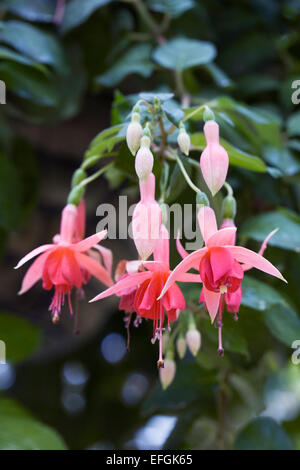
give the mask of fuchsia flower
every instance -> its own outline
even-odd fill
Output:
[[[226,179],[229,163],[228,155],[225,149],[219,143],[219,126],[215,121],[211,120],[204,124],[204,132],[206,139],[207,145],[203,151],[200,158],[200,165],[203,177],[207,185],[213,196],[221,189]]]
[[[275,231],[270,234],[263,244],[259,254],[240,246],[235,246],[236,226],[231,226],[217,230],[217,225],[214,211],[208,207],[202,207],[198,213],[198,220],[203,238],[205,242],[206,246],[186,256],[186,251],[179,247],[182,256],[185,256],[183,260],[173,271],[168,278],[159,298],[159,299],[167,293],[169,288],[185,273],[192,268],[198,267],[203,285],[200,301],[204,301],[212,321],[213,322],[219,312],[219,328],[221,329],[221,322],[224,303],[226,303],[228,311],[234,312],[238,311],[242,296],[241,283],[244,275],[244,271],[254,267],[274,276],[286,282],[280,272],[267,260],[262,255],[268,241]]]
[[[153,338],[159,337],[160,344],[158,366],[163,368],[162,347],[162,337],[165,312],[169,321],[174,321],[178,318],[179,311],[185,308],[185,301],[182,293],[179,287],[174,282],[166,294],[157,299],[163,287],[171,272],[169,265],[169,234],[165,226],[161,225],[160,235],[154,253],[154,261],[140,262],[140,270],[142,266],[143,271],[132,273],[123,277],[113,286],[109,288],[91,300],[92,302],[109,296],[113,294],[122,295],[132,288],[136,289],[133,305],[135,311],[139,316],[153,320],[154,325]],[[199,282],[199,276],[194,274],[183,274],[177,278],[177,281],[192,282]]]
[[[71,302],[71,291],[74,287],[81,289],[82,285],[86,283],[91,275],[92,275],[108,286],[113,284],[109,271],[105,268],[91,256],[90,248],[99,248],[97,244],[106,236],[106,230],[100,232],[85,239],[81,239],[84,235],[84,203],[78,208],[70,203],[63,209],[62,213],[60,233],[54,237],[53,244],[42,245],[31,252],[21,259],[16,268],[18,268],[36,256],[38,256],[26,273],[21,286],[20,295],[26,292],[38,281],[42,278],[43,284],[43,288],[47,290],[54,288],[54,296],[49,309],[52,313],[52,318],[54,322],[58,321],[61,309],[64,303],[64,299],[67,294],[70,313],[73,313]],[[110,262],[110,256],[106,250],[100,251],[107,268],[109,268]]]
[[[140,201],[135,207],[132,218],[132,229],[134,241],[138,252],[142,259],[145,260],[152,254],[159,238],[161,222],[161,210],[155,198],[155,177],[153,173],[150,173],[145,183],[139,182],[140,190]]]

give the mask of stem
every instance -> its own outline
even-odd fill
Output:
[[[57,2],[56,9],[54,14],[53,21],[56,25],[60,25],[61,21],[62,21],[65,9],[65,0],[57,0]]]
[[[78,188],[83,187],[84,187],[96,179],[100,176],[112,166],[114,162],[111,162],[103,167],[93,174],[87,178],[86,178],[79,183]]]
[[[224,182],[224,187],[226,188],[228,195],[229,196],[233,196],[233,191],[230,185],[228,184],[230,183]]]
[[[165,40],[161,34],[160,28],[155,21],[145,5],[142,0],[133,0],[132,4],[133,3],[137,11],[149,30],[156,39],[160,44],[164,42]]]
[[[177,154],[176,155],[176,160],[185,179],[190,188],[197,193],[201,192],[201,191],[191,180],[181,160]]]
[[[164,127],[163,121],[161,117],[160,116],[158,121],[161,134],[161,140],[160,151],[160,155],[163,155],[165,150],[167,146],[167,134]]]

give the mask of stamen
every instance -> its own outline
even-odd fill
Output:
[[[157,364],[158,368],[162,368],[164,367],[164,363],[162,353],[162,343],[163,325],[163,306],[160,302],[160,316],[159,335],[159,358]]]
[[[227,286],[223,285],[222,285],[218,288],[220,289],[220,293],[223,294],[227,293]]]

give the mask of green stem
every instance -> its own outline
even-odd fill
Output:
[[[90,176],[81,181],[77,187],[80,188],[87,186],[90,183],[96,179],[104,173],[112,166],[114,162],[110,162],[110,163],[106,165]]]
[[[197,193],[201,192],[201,191],[191,180],[180,158],[176,153],[176,160],[185,179],[190,188]]]
[[[224,187],[226,188],[228,195],[229,196],[233,196],[233,191],[230,185],[228,184],[230,183],[224,182]]]
[[[152,17],[147,8],[142,0],[135,0],[131,3],[133,3],[137,11],[149,30],[157,40],[161,44],[162,40],[160,33],[160,28]]]

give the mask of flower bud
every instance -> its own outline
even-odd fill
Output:
[[[159,368],[159,375],[162,386],[164,390],[171,384],[174,379],[176,372],[176,364],[174,360],[173,359],[169,359],[167,358],[164,362],[164,367]]]
[[[200,348],[201,344],[201,336],[200,332],[196,329],[189,329],[186,335],[186,341],[189,349],[191,353],[195,356],[196,356]]]
[[[135,161],[135,169],[139,179],[143,183],[145,183],[149,176],[152,171],[154,159],[153,160],[153,155],[150,149],[150,140],[148,136],[143,136],[141,140],[141,146],[137,153]]]
[[[199,191],[196,195],[196,204],[199,209],[204,206],[210,206],[209,201],[205,193]]]
[[[79,168],[74,173],[72,179],[72,188],[76,186],[82,182],[87,176],[86,172],[83,169]]]
[[[200,165],[203,177],[207,185],[213,196],[221,189],[226,179],[229,163],[228,155],[225,149],[219,143],[219,125],[214,121],[210,120],[204,124],[204,132],[206,139],[207,145],[201,155],[200,161]]]
[[[184,128],[181,128],[178,135],[177,142],[181,152],[187,156],[189,155],[190,145],[190,138]]]
[[[226,219],[234,219],[236,215],[236,202],[235,198],[231,195],[227,195],[223,200],[222,209],[223,218]]]
[[[180,335],[177,340],[176,343],[176,347],[178,355],[182,360],[185,355],[186,351],[186,342],[185,338],[181,335]]]
[[[135,155],[140,146],[141,136],[142,138],[143,131],[142,127],[139,121],[140,121],[140,117],[139,113],[135,112],[132,115],[131,123],[128,126],[126,134],[126,139],[128,147],[133,155]]]

